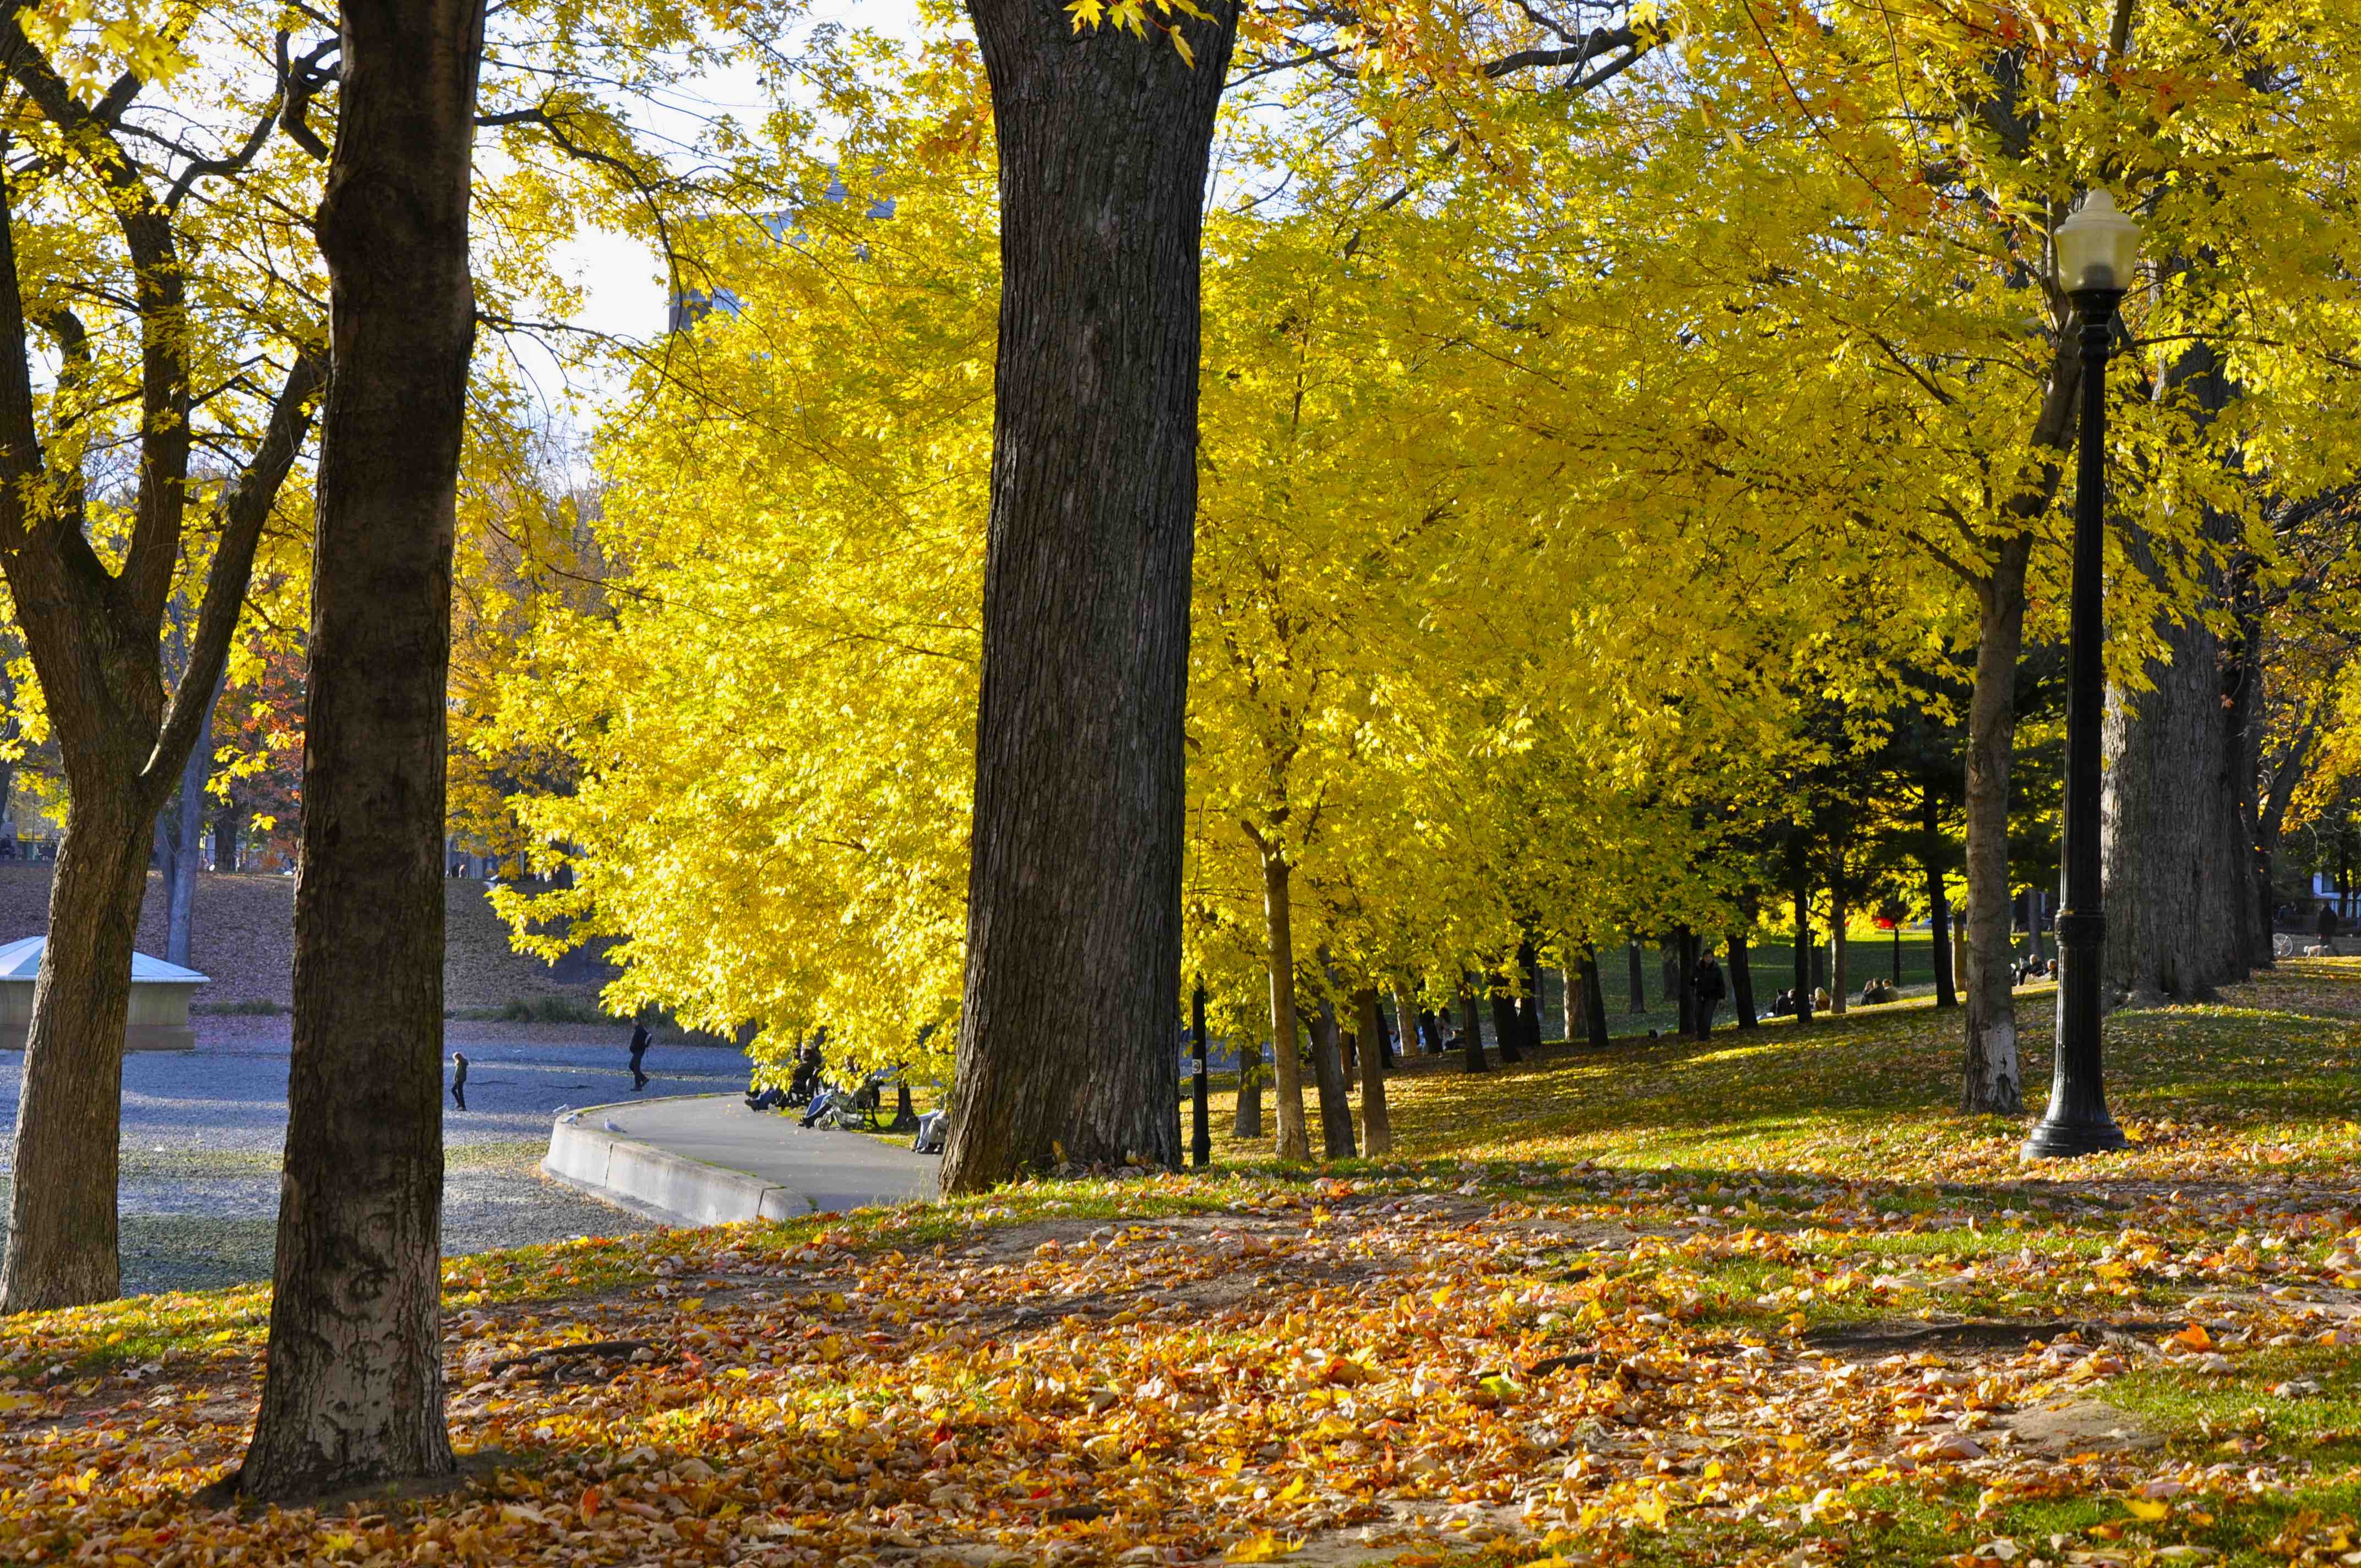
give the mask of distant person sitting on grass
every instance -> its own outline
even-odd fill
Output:
[[[630,1042],[630,1065],[634,1080],[634,1092],[643,1090],[650,1079],[643,1069],[642,1063],[652,1039],[651,1033],[644,1022],[636,1023]]]
[[[1892,982],[1883,978],[1873,978],[1864,984],[1861,995],[1862,1005],[1869,1005],[1887,1003],[1894,1000],[1896,993]]]
[[[452,1055],[453,1074],[451,1085],[451,1093],[456,1109],[463,1111],[467,1109],[464,1091],[467,1074],[468,1061],[465,1055],[456,1051]]]

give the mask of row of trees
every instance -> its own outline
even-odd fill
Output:
[[[1827,779],[1932,716],[1966,721],[1969,1102],[2013,1111],[2018,1074],[2004,972],[2013,719],[2025,638],[2047,635],[2071,370],[2046,236],[2077,190],[2106,179],[2145,212],[2165,264],[2130,317],[2144,351],[2121,359],[2125,649],[2115,872],[2126,898],[2153,901],[2152,846],[2213,845],[2256,817],[2268,639],[2319,636],[2278,528],[2350,475],[2344,148],[2356,23],[2324,1],[2290,14],[2117,5],[2100,27],[2008,5],[1908,19],[1731,4],[1625,11],[1433,3],[1373,8],[973,0],[973,41],[939,33],[915,53],[830,32],[802,56],[778,47],[787,8],[501,7],[449,0],[353,0],[327,37],[235,7],[155,27],[139,13],[11,11],[0,34],[9,163],[0,306],[0,553],[71,795],[18,1126],[17,1182],[0,1307],[88,1300],[114,1292],[114,1129],[129,943],[153,822],[199,741],[259,561],[308,586],[306,742],[290,1130],[265,1410],[242,1485],[269,1496],[444,1468],[437,1317],[441,895],[455,558],[509,667],[460,684],[465,740],[572,888],[516,916],[623,938],[618,1002],[667,1000],[699,1023],[759,1022],[774,1050],[814,1021],[881,1055],[955,1017],[958,1118],[945,1183],[972,1189],[1058,1159],[1173,1161],[1180,975],[1279,1036],[1278,1146],[1308,1154],[1296,1019],[1327,1040],[1397,985],[1471,998],[1630,931],[1745,932],[1798,888],[1850,889],[1857,803]],[[591,524],[522,463],[514,394],[471,353],[479,325],[525,332],[564,307],[549,246],[587,220],[662,241],[678,288],[726,281],[747,308],[638,359],[637,401],[604,437],[605,516]],[[629,104],[751,43],[781,99],[760,135],[724,122],[684,161],[634,133]],[[2200,990],[2236,967],[2197,933],[2163,932],[2156,987]],[[2255,910],[2246,846],[2206,859],[2172,897]],[[2246,697],[2173,696],[2225,638]],[[896,198],[890,225],[818,199],[826,175]],[[809,87],[840,126],[829,171],[810,158]],[[796,227],[720,220],[790,203]],[[195,607],[167,681],[175,600]]]
[[[2015,11],[1916,20],[1701,5],[1590,29],[1575,12],[1422,10],[1419,39],[1275,12],[1247,29],[1205,227],[1195,553],[1184,585],[1143,562],[1022,570],[1084,601],[1016,600],[1022,636],[1076,652],[1114,615],[1146,659],[1142,595],[1191,593],[1177,889],[1150,909],[1136,879],[1166,863],[1148,741],[1103,729],[1115,687],[1027,710],[1086,763],[973,755],[970,738],[1007,734],[989,696],[995,646],[1047,670],[1051,652],[996,629],[985,453],[1049,437],[985,431],[999,365],[1044,366],[1094,408],[1102,382],[1010,330],[1038,288],[985,307],[1013,177],[972,131],[992,56],[943,38],[865,95],[823,178],[895,197],[894,218],[808,200],[791,244],[756,225],[713,225],[710,245],[743,306],[679,345],[600,447],[619,592],[589,612],[543,617],[507,689],[500,741],[566,751],[571,790],[513,804],[576,886],[511,912],[621,938],[620,1003],[667,1003],[710,1027],[757,1020],[774,1052],[818,1023],[882,1059],[958,1015],[963,1124],[1027,1083],[1027,1117],[961,1135],[948,1179],[1048,1156],[1170,1158],[1169,1043],[1180,975],[1202,976],[1219,1028],[1279,1039],[1277,1147],[1309,1151],[1294,1040],[1323,1004],[1349,1021],[1371,994],[1521,990],[1521,954],[1575,970],[1630,933],[1748,935],[1825,897],[1831,921],[1906,890],[1923,912],[1946,909],[1958,827],[1969,925],[1963,1103],[2010,1113],[2022,1103],[2009,958],[2012,894],[2048,874],[2053,715],[2029,681],[2055,663],[2074,367],[2048,236],[2081,188],[2108,179],[2142,212],[2158,264],[2121,357],[2110,831],[2111,981],[2129,996],[2197,997],[2269,958],[2260,894],[2325,686],[2296,649],[2342,633],[2323,591],[2350,547],[2347,445],[2350,222],[2330,132],[2350,114],[2344,16],[2325,6],[2291,20],[2121,5],[2084,23]],[[1126,955],[1037,943],[1016,1055],[983,1044],[1013,1003],[972,1015],[978,930],[1016,930],[1055,909]],[[972,777],[1027,799],[1052,840],[1003,837]],[[1124,832],[1061,792],[1092,778],[1146,814]],[[1171,688],[1132,685],[1124,722],[1170,713]],[[1143,1014],[1119,964],[1148,964],[1166,1001]],[[1370,75],[1371,52],[1400,43],[1417,69]]]

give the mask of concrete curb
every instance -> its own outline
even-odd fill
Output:
[[[749,1174],[693,1159],[602,1127],[609,1113],[629,1113],[636,1102],[618,1102],[570,1111],[553,1124],[549,1150],[539,1168],[554,1180],[664,1223],[693,1226],[798,1217],[814,1212],[812,1202],[792,1190]]]

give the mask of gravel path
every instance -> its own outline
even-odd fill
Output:
[[[290,1054],[286,1017],[200,1017],[198,1048],[193,1053],[135,1053],[126,1058],[121,1141],[121,1253],[126,1292],[213,1287],[269,1278]],[[446,1165],[444,1234],[446,1255],[646,1227],[647,1222],[543,1179],[536,1170],[558,1109],[633,1099],[621,1028],[456,1023],[447,1025],[445,1051],[461,1050],[470,1058],[467,1112],[445,1103]],[[642,1098],[739,1090],[744,1086],[747,1063],[735,1050],[656,1044],[646,1059],[652,1080]],[[0,1129],[14,1130],[22,1057],[0,1053]],[[13,1137],[0,1137],[0,1237],[5,1237],[6,1192],[13,1174]]]

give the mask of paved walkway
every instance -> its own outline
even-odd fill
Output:
[[[939,1158],[847,1130],[802,1130],[792,1115],[749,1111],[739,1094],[672,1097],[589,1107],[577,1125],[628,1144],[644,1145],[698,1167],[754,1179],[718,1184],[752,1197],[764,1187],[783,1189],[818,1211],[838,1211],[936,1196]],[[719,1206],[710,1211],[700,1207],[692,1168],[609,1160],[608,1176],[588,1184],[590,1190],[604,1189],[620,1201],[680,1212],[686,1217],[747,1217],[729,1213],[730,1192],[718,1190],[702,1200]]]
[[[220,1286],[269,1279],[274,1242],[290,1056],[286,1018],[203,1015],[198,1020],[199,1047],[191,1053],[133,1052],[125,1058],[119,1198],[125,1286],[132,1292]],[[461,1049],[471,1058],[467,1111],[443,1101],[446,1160],[443,1240],[450,1255],[646,1228],[648,1220],[546,1180],[538,1170],[557,1110],[631,1097],[625,1029],[451,1022],[444,1050]],[[747,1063],[734,1049],[659,1044],[648,1056],[649,1096],[736,1091],[746,1081]],[[0,1237],[4,1235],[23,1055],[0,1051]]]

